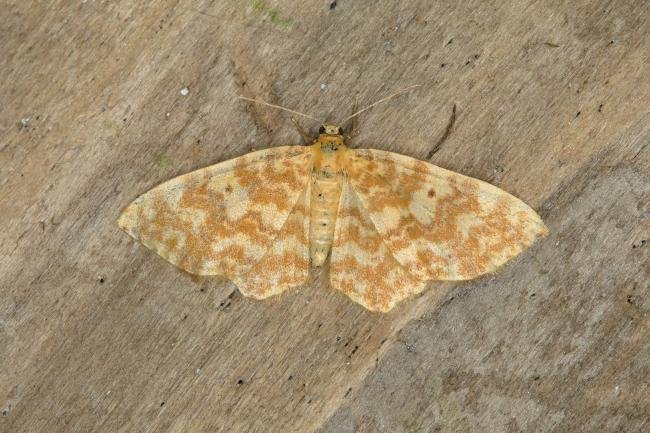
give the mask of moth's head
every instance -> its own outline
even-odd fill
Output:
[[[320,127],[319,132],[320,135],[335,136],[339,136],[339,137],[343,135],[343,129],[340,127],[335,125],[329,124],[325,124]]]

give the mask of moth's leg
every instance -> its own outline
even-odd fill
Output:
[[[298,132],[301,136],[303,140],[303,144],[310,144],[314,142],[315,138],[310,137],[304,130],[298,122],[294,117],[291,117],[291,120]]]
[[[349,127],[347,128],[346,135],[348,139],[352,139],[354,136],[354,131],[356,127],[356,116],[351,118]],[[358,107],[358,103],[357,96],[355,95],[352,107],[351,114],[354,114],[357,110]]]

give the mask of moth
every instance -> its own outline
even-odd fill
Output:
[[[494,271],[547,233],[547,228],[535,211],[517,198],[490,184],[404,155],[376,149],[351,149],[346,146],[341,127],[325,123],[312,144],[283,146],[257,151],[171,179],[138,197],[121,214],[118,223],[121,228],[168,261],[194,275],[222,275],[233,281],[245,296],[263,299],[308,282],[311,266],[320,267],[329,259],[330,285],[371,311],[388,312],[398,301],[422,291],[430,280],[469,280]]]

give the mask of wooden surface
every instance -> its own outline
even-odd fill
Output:
[[[333,10],[328,1],[293,2],[285,1],[91,1],[5,2],[0,12],[0,367],[0,432],[567,432],[638,432],[650,430],[649,219],[650,208],[649,21],[647,2],[630,0],[556,2],[530,1],[410,2],[338,1]],[[262,147],[300,142],[287,115],[236,100],[237,93],[257,97],[334,121],[349,114],[355,95],[361,106],[416,82],[422,88],[360,116],[353,147],[376,147],[430,160],[434,164],[494,183],[539,210],[552,234],[495,275],[465,284],[433,283],[422,296],[403,303],[388,315],[372,314],[328,287],[326,270],[315,272],[308,286],[263,303],[242,297],[231,283],[217,279],[192,280],[120,231],[114,223],[122,208],[137,195],[176,175]],[[454,104],[457,108],[453,128],[447,129]]]

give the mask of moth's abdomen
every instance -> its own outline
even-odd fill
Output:
[[[312,174],[310,229],[310,257],[313,266],[320,266],[325,262],[332,244],[336,219],[341,192],[341,181],[340,174],[332,173],[328,171],[319,171]]]

